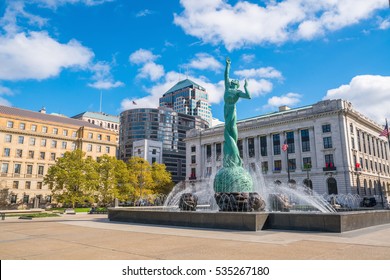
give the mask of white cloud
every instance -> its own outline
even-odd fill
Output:
[[[6,65],[6,67],[0,67],[0,80],[12,80],[35,79],[41,80],[51,77],[57,76],[63,68],[86,68],[95,54],[91,50],[83,46],[74,39],[65,44],[62,44],[56,41],[44,32],[30,32],[29,34],[21,33],[14,35],[0,37],[0,65]]]
[[[136,51],[129,56],[129,60],[131,63],[138,64],[144,64],[150,62],[154,62],[159,56],[153,54],[151,51],[143,49],[140,49]]]
[[[0,98],[0,105],[6,106],[10,106],[9,107],[13,105],[7,100],[1,97]]]
[[[205,70],[209,70],[218,71],[223,68],[223,65],[211,55],[206,53],[197,53],[195,58],[190,61],[187,65],[189,67],[194,69]]]
[[[287,94],[280,96],[274,96],[268,99],[267,105],[263,106],[266,108],[272,108],[281,106],[285,105],[289,106],[293,106],[297,104],[301,101],[302,96],[301,94],[293,93],[287,93]]]
[[[379,123],[383,123],[386,117],[389,117],[390,100],[389,96],[390,90],[390,76],[368,75],[360,75],[354,77],[349,84],[343,85],[337,88],[328,90],[324,99],[337,99],[339,98],[347,100],[351,102],[354,108],[368,117]]]
[[[13,92],[11,91],[12,90],[4,86],[0,85],[0,95],[13,95]]]
[[[31,0],[31,2],[37,3],[46,7],[52,8],[56,9],[54,8],[68,4],[83,4],[87,6],[94,6],[102,4],[108,2],[112,2],[115,0]]]
[[[222,42],[228,50],[239,48],[248,45],[254,45],[266,43],[279,44],[293,40],[310,39],[332,31],[338,30],[357,23],[372,16],[376,10],[387,8],[386,0],[331,0],[325,1],[307,0],[268,1],[263,5],[240,0],[234,5],[229,4],[226,0],[201,0],[197,1],[189,0],[181,0],[180,2],[184,9],[183,13],[174,15],[174,23],[182,28],[188,34],[199,38],[204,42],[215,44]]]
[[[241,59],[243,61],[246,63],[250,63],[255,59],[255,55],[253,54],[242,54]]]
[[[136,76],[139,78],[148,78],[152,81],[155,81],[161,78],[164,74],[165,73],[164,68],[162,65],[157,64],[153,62],[149,62],[145,64],[144,64],[142,68],[140,69],[139,70],[139,74]]]
[[[146,9],[139,11],[136,15],[136,17],[143,17],[153,14],[154,12],[148,9]]]
[[[89,83],[88,86],[98,89],[105,90],[110,90],[108,89],[124,86],[124,83],[119,81],[114,81],[110,71],[111,71],[111,67],[108,63],[104,62],[99,62],[89,68],[91,69],[90,70],[94,72],[94,74],[92,78],[94,81],[93,83]]]
[[[272,67],[264,67],[255,69],[254,68],[250,69],[240,70],[234,71],[234,74],[240,76],[240,77],[251,78],[276,78],[281,80],[282,76],[281,72]]]
[[[384,30],[385,30],[390,28],[390,18],[385,19],[379,18],[378,17],[379,21],[379,29]]]

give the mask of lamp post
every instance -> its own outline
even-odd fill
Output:
[[[361,173],[361,168],[360,163],[355,163],[355,172],[354,172],[357,178],[356,181],[357,193],[360,197],[360,185],[359,176]]]
[[[382,208],[384,209],[384,203],[383,192],[380,180],[380,172],[378,172],[378,181],[379,189],[381,197]]]

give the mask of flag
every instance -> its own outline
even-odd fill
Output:
[[[388,125],[386,121],[386,125],[384,129],[380,134],[379,136],[383,136],[388,137],[389,135]]]
[[[283,151],[287,151],[288,149],[287,138],[284,142],[283,146],[282,144],[282,149]]]
[[[132,101],[133,106],[134,105],[136,105],[138,104],[134,101]]]

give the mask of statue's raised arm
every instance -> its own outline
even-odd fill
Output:
[[[229,57],[227,57],[226,60],[225,75],[224,74],[225,82],[225,89],[229,87],[230,87],[230,82],[229,77],[231,61]]]

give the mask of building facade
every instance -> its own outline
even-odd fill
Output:
[[[238,147],[245,166],[249,169],[260,170],[268,183],[279,182],[287,183],[290,175],[290,183],[304,184],[320,194],[358,194],[362,196],[376,195],[383,196],[390,195],[390,168],[389,159],[390,155],[388,139],[379,136],[383,128],[354,109],[351,103],[343,100],[325,100],[309,106],[293,109],[283,106],[278,112],[243,120],[237,123],[239,134]],[[204,130],[192,130],[187,133],[186,143],[187,147],[187,181],[194,182],[210,177],[222,166],[223,156],[223,139],[224,125]],[[287,151],[283,151],[283,143],[288,145]]]
[[[57,158],[61,157],[66,151],[71,151],[78,149],[84,151],[86,155],[95,159],[105,154],[112,156],[116,156],[116,136],[114,132],[100,127],[87,122],[61,116],[47,114],[42,110],[38,112],[29,111],[11,107],[0,106],[0,184],[2,190],[9,189],[11,196],[11,203],[17,203],[22,200],[26,203],[31,203],[31,200],[35,198],[50,200],[50,191],[47,186],[43,184],[43,178],[46,174],[50,166],[55,164]]]
[[[162,163],[166,165],[167,170],[171,173],[173,182],[178,182],[185,179],[186,169],[186,146],[183,140],[188,130],[196,128],[203,128],[207,127],[207,122],[198,117],[185,114],[179,113],[169,108],[161,107],[157,109],[147,108],[140,108],[127,110],[121,113],[120,118],[119,159],[126,161],[131,157],[135,155],[145,158],[145,155],[138,154],[139,147],[134,143],[141,140],[150,140],[156,142],[160,142],[162,147]],[[157,148],[150,149],[151,155],[146,155],[147,158],[158,158],[152,154],[155,149],[157,154]]]
[[[212,116],[211,107],[208,100],[208,94],[206,91],[206,89],[199,85],[188,79],[186,79],[179,82],[170,89],[159,99],[159,103],[161,107],[166,107],[171,108],[176,112],[185,114],[193,116],[198,116],[207,122],[209,128],[212,124]]]
[[[101,112],[91,112],[87,111],[82,113],[81,113],[72,117],[73,119],[77,119],[89,122],[90,123],[115,132],[118,134],[119,132],[119,116],[116,116],[108,114]]]

